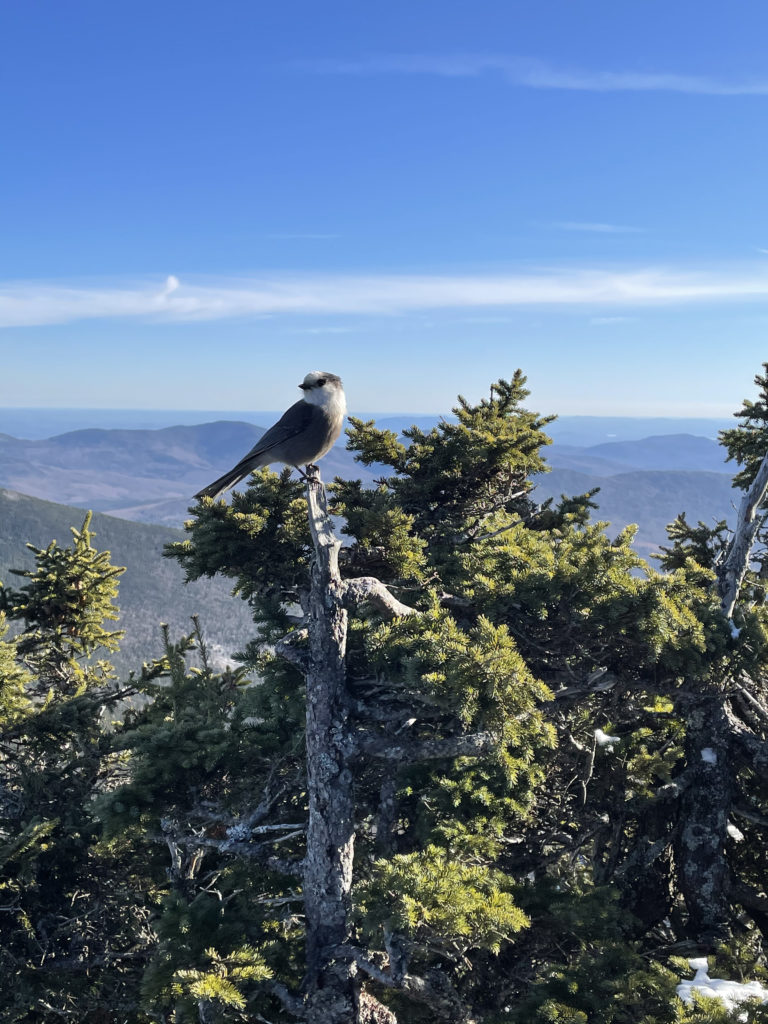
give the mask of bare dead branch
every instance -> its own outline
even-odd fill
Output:
[[[724,560],[718,571],[718,588],[721,599],[721,605],[726,618],[731,619],[741,584],[748,567],[755,536],[761,520],[756,517],[756,513],[768,490],[768,453],[763,459],[754,480],[742,499],[738,511],[735,529]]]
[[[375,577],[360,577],[345,581],[344,588],[344,597],[345,603],[359,604],[365,601],[369,601],[376,606],[378,610],[391,617],[400,617],[421,614],[418,610],[399,601],[393,596],[385,585]]]
[[[747,820],[761,828],[768,828],[768,818],[750,809],[735,805],[731,809],[732,813]]]
[[[757,736],[734,714],[726,704],[724,711],[730,735],[736,747],[746,759],[752,763],[756,770],[763,772],[768,768],[768,743]]]
[[[392,737],[361,734],[357,737],[356,744],[359,754],[401,764],[411,764],[421,761],[463,756],[480,756],[491,751],[498,745],[499,739],[496,734],[489,732],[482,732],[441,739],[400,742]]]
[[[302,999],[292,994],[284,984],[276,982],[272,982],[267,985],[268,991],[277,998],[285,1010],[293,1016],[300,1019],[306,1019],[305,1005]]]
[[[455,1024],[470,1024],[471,1019],[458,994],[442,972],[433,971],[430,980],[408,973],[396,980],[388,969],[384,969],[375,963],[359,949],[351,945],[345,944],[335,948],[334,953],[338,958],[350,958],[361,971],[384,987],[401,990],[420,1002],[426,1003],[438,1018]],[[388,961],[386,954],[380,953],[373,955]]]
[[[768,709],[764,704],[751,694],[745,686],[737,684],[735,688],[737,694],[747,702],[753,712],[757,714],[764,722],[768,723]]]
[[[475,606],[471,600],[460,596],[448,593],[441,593],[439,596],[439,601],[442,607],[458,611],[473,611]]]
[[[269,842],[251,843],[244,840],[225,838],[220,839],[206,836],[181,836],[177,835],[173,837],[172,862],[180,870],[182,863],[178,849],[189,849],[198,854],[194,864],[198,866],[206,850],[212,850],[226,856],[236,856],[257,861],[272,870],[281,874],[295,876],[301,874],[303,867],[303,860],[291,860],[275,856],[271,850],[273,843],[304,835],[304,828],[291,834],[282,836]],[[148,837],[165,843],[172,847],[167,834]]]
[[[307,663],[307,650],[298,646],[299,642],[307,639],[308,630],[304,628],[291,631],[273,644],[273,649],[276,654],[293,664],[302,671],[306,671]]]
[[[543,506],[538,504],[529,515],[518,519],[496,530],[477,536],[472,536],[468,539],[478,542],[491,539],[518,526],[530,521],[541,513]],[[524,489],[512,495],[510,500],[517,497],[523,496],[527,493]]]

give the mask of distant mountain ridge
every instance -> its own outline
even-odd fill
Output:
[[[726,465],[726,452],[719,443],[709,438],[686,434],[673,434],[652,436],[637,440],[613,441],[590,446],[567,445],[555,443],[547,452],[550,463],[556,467],[586,469],[597,475],[611,476],[629,469],[698,471],[722,473],[732,473],[732,465]]]
[[[225,420],[209,423],[144,430],[88,428],[34,441],[0,435],[0,486],[43,499],[106,512],[120,518],[177,527],[183,523],[196,492],[236,462],[256,443],[264,429],[249,422]],[[637,548],[647,554],[665,541],[665,525],[684,509],[693,521],[729,517],[735,497],[731,487],[732,464],[725,464],[724,451],[713,438],[678,432],[641,438],[618,438],[584,446],[560,441],[557,421],[548,428],[556,440],[542,452],[553,471],[537,479],[538,492],[543,498],[599,488],[600,517],[610,520],[614,531],[633,521],[640,524]],[[382,469],[362,466],[345,450],[343,439],[322,462],[324,480],[338,476],[371,484]],[[378,426],[400,432],[415,419],[421,429],[430,429],[440,417],[390,417],[378,421]],[[577,427],[595,436],[594,419]],[[616,420],[608,419],[601,428],[616,426]],[[571,425],[564,436],[575,434]]]
[[[224,420],[270,425],[280,416],[279,410],[208,410],[96,409],[0,407],[0,432],[18,438],[37,440],[87,428],[156,430],[179,425],[196,425]],[[590,446],[609,440],[635,440],[651,436],[685,433],[716,439],[719,430],[733,425],[733,418],[562,415],[549,425],[548,430],[557,443]],[[375,419],[379,425],[399,431],[413,423],[427,429],[442,418],[453,419],[449,410],[443,414],[375,412],[353,409],[352,414],[364,419]],[[541,409],[542,414],[548,414],[552,410]]]
[[[235,463],[259,440],[265,428],[238,421],[220,421],[208,424],[169,427],[156,430],[105,430],[90,428],[33,441],[0,435],[0,486],[47,500],[95,509],[128,519],[181,526],[195,493]],[[353,458],[339,446],[325,457],[323,465],[326,477],[350,472]],[[374,475],[363,467],[355,468],[355,474],[370,483]]]

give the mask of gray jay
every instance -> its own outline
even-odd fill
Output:
[[[328,453],[340,435],[346,412],[346,401],[341,379],[336,374],[316,370],[307,374],[299,386],[304,392],[303,397],[286,411],[276,424],[267,430],[247,455],[228,472],[195,495],[197,499],[207,496],[215,499],[259,467],[278,462],[294,467],[303,475],[300,465],[312,467],[314,463]]]

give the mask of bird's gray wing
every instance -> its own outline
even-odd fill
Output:
[[[260,437],[256,444],[240,463],[244,463],[250,459],[267,453],[275,447],[306,430],[310,423],[316,410],[314,406],[304,400],[300,399],[284,413],[282,417]]]
[[[262,456],[267,455],[276,447],[304,431],[317,411],[315,407],[301,399],[284,413],[280,420],[265,432],[250,451],[228,472],[195,495],[198,500],[205,495],[216,499],[225,491],[234,486],[254,469],[263,464]]]

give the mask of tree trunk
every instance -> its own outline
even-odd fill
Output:
[[[709,950],[728,938],[729,909],[727,896],[728,868],[725,852],[725,840],[732,794],[729,734],[721,695],[702,695],[686,711],[686,752],[688,781],[681,800],[681,826],[677,847],[680,885],[689,915],[689,936]]]
[[[305,985],[307,1024],[357,1024],[357,998],[354,963],[334,959],[331,951],[347,942],[347,922],[351,891],[354,832],[353,776],[349,766],[348,713],[345,665],[347,614],[342,606],[343,586],[338,567],[339,542],[334,534],[319,476],[307,481],[309,517],[315,551],[311,575],[309,619],[309,660],[306,675],[307,710],[306,727],[309,815],[304,880],[304,898],[306,918],[307,966]]]

